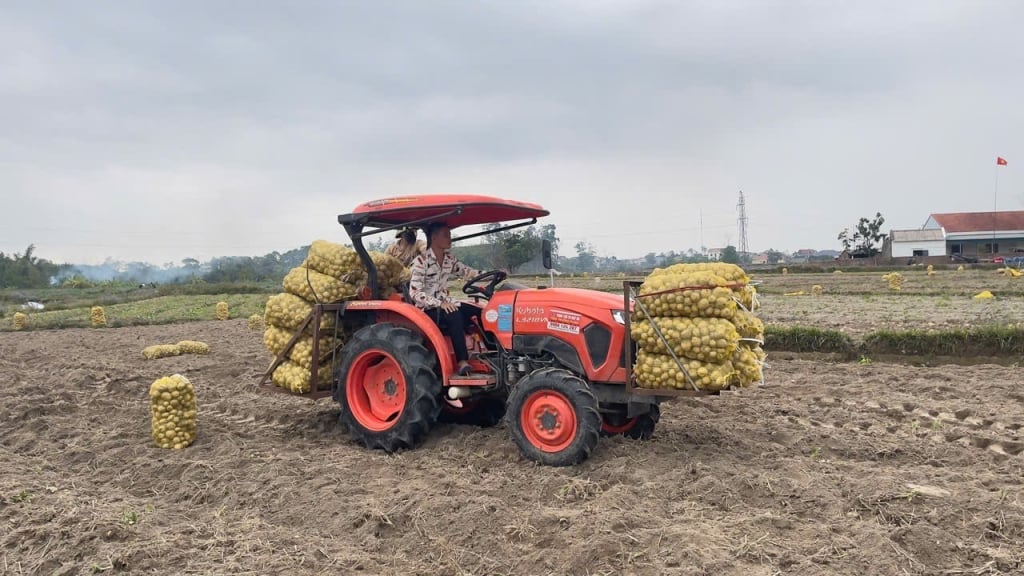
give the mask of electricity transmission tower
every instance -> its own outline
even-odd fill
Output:
[[[738,217],[739,243],[738,252],[742,255],[748,253],[747,230],[747,218],[745,208],[745,202],[743,192],[739,191],[739,200],[737,205]]]

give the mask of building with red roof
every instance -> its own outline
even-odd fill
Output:
[[[949,256],[990,260],[997,257],[1024,253],[1024,211],[936,213],[930,215],[921,229],[901,230],[891,230],[883,249],[884,254],[891,257],[910,257]]]

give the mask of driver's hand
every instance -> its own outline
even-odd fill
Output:
[[[448,313],[452,313],[456,311],[459,307],[456,303],[446,302],[441,305],[441,309]]]

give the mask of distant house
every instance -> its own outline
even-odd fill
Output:
[[[942,231],[947,254],[974,257],[991,258],[998,255],[1020,253],[1024,252],[1024,211],[1002,211],[998,212],[975,212],[931,214],[921,230]]]
[[[721,260],[725,248],[711,248],[706,250],[706,257],[710,260],[717,261]]]
[[[893,258],[939,256],[946,254],[946,242],[942,229],[919,229],[915,230],[891,230],[888,238],[883,249],[883,254]]]
[[[767,253],[763,252],[752,256],[751,263],[756,265],[759,264],[768,264],[769,257]]]
[[[817,251],[812,249],[800,249],[795,252],[791,255],[790,260],[795,263],[801,263],[808,262],[813,257],[817,254]]]

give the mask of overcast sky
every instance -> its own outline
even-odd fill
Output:
[[[967,0],[809,2],[653,1],[274,2],[4,1],[0,25],[0,250],[13,253],[34,242],[39,256],[60,262],[97,263],[108,257],[154,263],[289,250],[318,238],[346,241],[336,217],[366,200],[393,195],[462,192],[537,201],[550,209],[567,254],[578,240],[590,241],[601,254],[629,258],[650,252],[692,248],[707,247],[738,243],[736,200],[745,191],[750,249],[838,248],[837,232],[880,210],[888,228],[920,228],[930,212],[1024,209],[1024,2]],[[1008,161],[995,188],[997,154]]]

